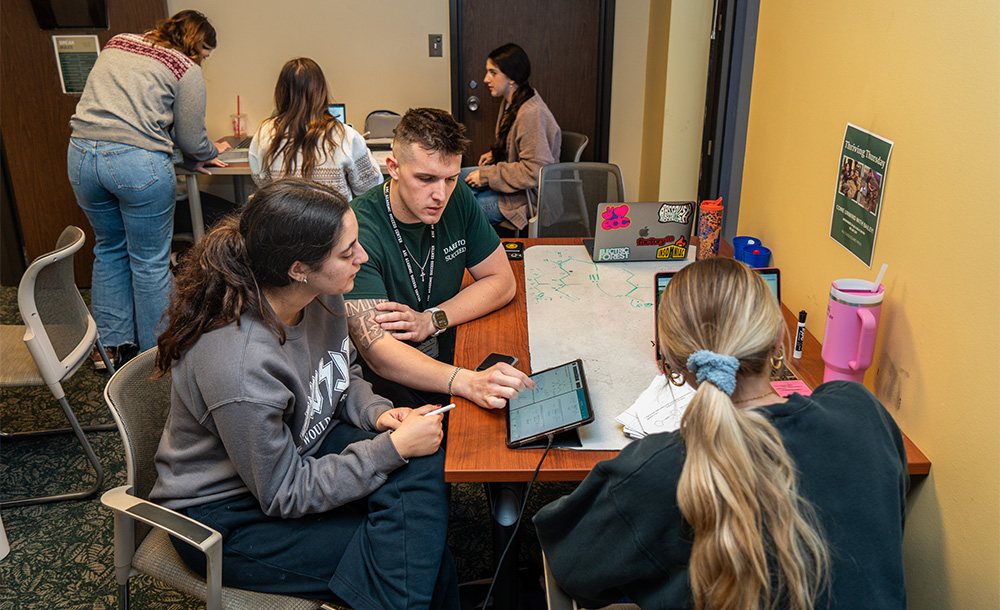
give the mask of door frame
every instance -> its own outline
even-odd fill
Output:
[[[611,103],[615,13],[616,0],[599,0],[599,18],[598,29],[602,34],[598,42],[598,80],[595,125],[595,137],[592,143],[595,161],[608,162]],[[463,73],[465,59],[461,57],[461,18],[462,0],[449,0],[451,77],[450,81],[452,113],[459,122],[464,122],[464,106],[463,91],[460,80]],[[484,58],[473,58],[472,61],[481,62]]]

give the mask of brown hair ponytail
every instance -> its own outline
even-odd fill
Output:
[[[288,271],[295,261],[314,268],[328,257],[342,230],[342,219],[351,210],[345,199],[330,188],[300,179],[289,178],[273,182],[258,190],[245,205],[240,215],[227,217],[217,223],[184,257],[175,277],[175,286],[167,312],[169,323],[158,339],[157,367],[164,374],[203,334],[235,322],[239,325],[241,314],[254,313],[275,333],[280,343],[285,341],[285,328],[265,302],[262,289],[282,287],[291,283]]]
[[[508,43],[490,52],[488,57],[497,67],[501,71],[515,83],[517,87],[511,97],[511,102],[503,110],[496,139],[491,148],[491,152],[495,162],[502,162],[507,160],[507,140],[513,124],[522,105],[536,94],[528,82],[531,72],[530,61],[525,51],[519,46],[513,43]]]

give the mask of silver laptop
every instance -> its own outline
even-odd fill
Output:
[[[695,201],[675,202],[602,203],[598,205],[594,240],[585,239],[584,243],[594,262],[649,261],[666,261],[683,260],[688,256],[696,208]]]

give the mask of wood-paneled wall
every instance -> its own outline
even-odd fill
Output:
[[[83,29],[40,30],[29,0],[4,0],[0,7],[0,123],[9,168],[11,185],[29,261],[53,248],[65,225],[74,224],[87,231],[87,246],[76,256],[76,278],[81,286],[89,286],[92,262],[93,233],[86,217],[77,205],[67,178],[66,153],[70,132],[68,124],[80,97],[62,93],[52,39],[52,35],[96,34],[102,47],[114,35],[124,32],[142,32],[167,15],[166,0],[107,0],[110,29]]]

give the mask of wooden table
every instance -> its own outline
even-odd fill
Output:
[[[505,444],[506,424],[505,411],[483,409],[462,397],[454,397],[457,408],[450,412],[447,435],[445,480],[449,482],[485,482],[492,519],[494,570],[505,548],[510,542],[509,556],[518,557],[518,540],[511,541],[526,482],[530,480],[543,453],[541,449],[508,449]],[[455,364],[473,370],[489,353],[496,352],[518,357],[517,368],[526,373],[531,373],[528,334],[524,265],[523,261],[511,261],[517,287],[515,298],[506,306],[488,315],[457,327]],[[551,450],[539,472],[538,481],[582,481],[597,462],[615,457],[615,451]],[[824,365],[821,356],[821,345],[806,328],[802,359],[785,359],[788,366],[811,388],[822,383]],[[520,594],[515,561],[506,561],[497,573],[493,606],[495,610],[519,608]],[[929,474],[930,462],[904,434],[910,476]],[[519,238],[525,246],[581,244],[581,238]],[[782,303],[782,311],[789,332],[794,332],[798,318]],[[719,254],[732,256],[732,246],[723,241]],[[623,397],[622,409],[626,408],[631,397]],[[465,284],[471,283],[471,277],[466,273]]]
[[[529,480],[542,454],[540,449],[510,449],[505,446],[506,421],[504,411],[482,409],[466,399],[455,397],[454,401],[458,407],[452,411],[449,418],[445,473],[448,482],[525,482]],[[461,325],[457,330],[455,364],[472,369],[493,351],[518,357],[517,369],[531,373],[527,329],[527,314],[523,261],[512,261],[512,267],[517,285],[517,295],[507,306],[477,320]],[[582,451],[554,450],[549,453],[538,476],[538,480],[559,481],[581,481],[598,461],[615,457],[616,451]],[[824,365],[821,358],[821,346],[807,326],[802,360],[785,359],[789,366],[811,388],[822,383]],[[925,475],[929,473],[930,462],[904,434],[910,475]],[[533,245],[581,244],[580,238],[552,239],[519,239],[527,247]],[[789,331],[794,332],[798,318],[782,304],[782,311]],[[721,254],[731,254],[731,245],[723,244]]]

